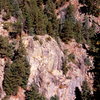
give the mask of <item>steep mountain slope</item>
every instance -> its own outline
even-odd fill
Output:
[[[90,67],[92,67],[91,65],[87,65],[85,61],[88,57],[86,53],[86,50],[82,48],[82,45],[77,43],[73,40],[66,45],[60,41],[59,40],[59,44],[51,37],[49,35],[46,35],[42,36],[33,36],[35,37],[29,36],[24,36],[22,39],[27,52],[27,58],[31,66],[29,80],[28,79],[27,89],[30,88],[31,84],[36,84],[37,88],[38,88],[40,93],[41,93],[49,100],[52,96],[56,95],[58,96],[60,100],[74,100],[75,98],[75,88],[78,87],[81,89],[82,82],[85,80],[86,80],[91,84],[90,87],[92,87],[92,82],[93,82],[91,74],[88,74],[87,71]],[[13,96],[9,99],[11,100],[15,100],[19,98],[19,100],[22,100],[22,97],[24,100],[23,93],[21,96],[20,92],[21,94],[23,90],[20,90],[18,94],[20,94],[15,97]],[[5,64],[4,63],[4,59],[1,59],[0,66],[2,69],[3,71],[4,69]],[[63,66],[69,69],[68,70],[64,76],[62,69]],[[75,58],[72,58],[68,55],[73,54]],[[63,65],[65,60],[67,61],[66,65]],[[3,79],[3,74],[1,71],[2,78],[1,83]],[[2,94],[1,98],[2,98],[3,94],[4,96],[3,92],[1,92]],[[2,84],[1,86],[1,91],[2,89]]]
[[[54,1],[48,0],[14,0],[8,1],[10,0],[0,1],[0,12],[1,10],[0,17],[0,100],[77,100],[77,91],[79,97],[82,97],[78,100],[83,100],[83,95],[93,97],[94,90],[93,85],[94,87],[94,75],[91,70],[94,68],[94,62],[93,57],[89,55],[89,50],[94,52],[97,50],[94,46],[93,40],[97,40],[92,37],[100,32],[100,17],[97,10],[85,12],[81,8],[85,6],[88,7],[88,4],[81,3],[77,0],[52,0]],[[83,93],[85,89],[86,90],[86,94]],[[95,44],[99,44],[98,40]],[[91,4],[90,0],[87,1]],[[93,7],[99,7],[94,5]],[[25,55],[23,54],[25,50]],[[9,84],[6,83],[9,81]],[[26,65],[30,65],[29,67]],[[84,81],[86,84],[84,85]]]

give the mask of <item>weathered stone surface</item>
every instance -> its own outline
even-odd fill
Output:
[[[37,36],[38,39],[34,41],[32,36],[23,37],[23,42],[26,48],[27,52],[27,57],[29,62],[31,66],[30,72],[31,71],[28,83],[28,88],[31,84],[35,83],[37,85],[40,92],[40,93],[44,94],[47,98],[49,100],[51,96],[58,95],[60,100],[74,100],[75,98],[75,88],[78,87],[81,89],[81,86],[84,79],[86,79],[87,75],[87,72],[88,66],[85,65],[84,60],[87,56],[86,52],[82,47],[81,45],[77,44],[74,40],[68,44],[66,45],[62,43],[62,50],[60,49],[57,43],[54,39],[47,35],[43,36]],[[70,66],[70,68],[66,75],[63,75],[63,73],[61,69],[62,65],[62,58],[64,59],[65,57],[62,51],[63,49],[64,50],[67,49],[68,53],[68,54],[73,53],[75,56],[75,62],[77,63],[69,62],[68,61],[67,65]],[[48,36],[50,38],[51,38],[48,42],[47,40]],[[90,84],[92,81],[91,82],[89,77]]]
[[[5,96],[5,92],[3,90],[2,84],[4,77],[4,70],[5,64],[5,60],[0,58],[0,100]]]

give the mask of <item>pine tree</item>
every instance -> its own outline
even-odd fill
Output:
[[[73,29],[74,33],[75,33],[74,37],[76,41],[76,42],[81,43],[83,43],[84,37],[83,39],[82,28],[82,24],[81,23],[77,21],[74,26]]]
[[[30,35],[31,33],[31,35],[34,34],[45,34],[46,33],[45,18],[43,11],[43,10],[40,9],[40,6],[39,8],[37,3],[41,3],[40,2],[35,0],[31,0],[27,2],[24,2],[25,6],[24,4],[24,7],[22,7],[24,18],[25,16],[24,29],[24,30],[28,31]]]
[[[73,22],[70,20],[65,20],[64,27],[63,25],[62,32],[60,34],[60,38],[61,38],[63,42],[67,43],[68,41],[74,37],[73,26]]]
[[[73,20],[71,21],[75,22],[74,13],[74,9],[73,5],[70,4],[66,9],[66,12],[65,19],[69,20]]]
[[[47,0],[45,7],[45,10],[44,11],[47,16],[48,20],[47,31],[48,34],[52,36],[57,36],[58,35],[59,23],[56,17],[55,12],[55,5],[52,0]],[[50,28],[50,32],[49,29],[48,28]]]
[[[88,24],[89,19],[86,17],[85,17],[82,29],[82,33],[84,40],[84,42],[88,44],[89,45],[91,45],[91,38],[94,36],[95,32],[95,24],[93,22],[93,24],[90,28],[89,26],[89,22]]]
[[[6,37],[4,37],[0,35],[0,57],[8,57],[12,58],[13,54],[13,48],[11,43],[9,43],[9,39]]]
[[[18,86],[20,86],[24,89],[26,89],[27,81],[28,81],[29,71],[30,68],[28,63],[26,59],[25,51],[25,47],[24,49],[23,45],[21,41],[19,44],[19,47],[17,51],[16,51],[14,56],[12,60],[14,61],[10,64],[11,63],[6,64],[4,78],[3,85],[4,91],[5,91],[7,95],[16,95],[16,94],[18,90]]]
[[[45,34],[46,32],[45,18],[45,17],[43,13],[40,9],[38,9],[38,13],[34,22],[34,26],[35,34]]]
[[[73,11],[73,6],[71,5],[70,4],[66,10],[65,20],[63,24],[62,22],[61,28],[60,39],[61,37],[62,41],[66,43],[73,38],[75,39],[75,35],[78,33],[74,31],[75,23],[76,23],[74,18]]]

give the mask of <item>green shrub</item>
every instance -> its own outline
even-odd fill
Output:
[[[66,55],[67,55],[68,50],[66,49],[62,52]]]
[[[14,23],[6,22],[3,23],[3,28],[10,32],[13,32],[15,34],[20,34],[22,30],[21,22],[18,21]]]
[[[72,53],[68,55],[68,60],[74,62],[75,60],[75,55]]]
[[[33,38],[34,42],[35,41],[39,40],[38,36],[35,35]]]
[[[59,100],[59,98],[56,94],[55,96],[53,96],[49,99],[52,100]]]
[[[44,44],[43,43],[43,41],[41,40],[39,40],[40,45]]]
[[[65,60],[64,59],[62,65],[61,70],[62,70],[64,75],[66,75],[66,74],[70,68],[71,67],[67,66],[67,61]]]
[[[25,92],[26,98],[25,100],[47,100],[43,97],[45,96],[42,96],[36,88],[32,86],[33,87],[29,90],[28,90]]]
[[[85,65],[90,66],[91,66],[91,62],[90,62],[89,58],[85,58],[84,61]]]
[[[50,39],[52,38],[48,37],[45,39],[47,43],[48,42],[52,40]]]

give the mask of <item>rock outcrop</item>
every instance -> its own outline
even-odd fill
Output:
[[[4,77],[4,73],[5,61],[3,58],[0,58],[0,100],[5,96],[5,92],[3,90],[2,84]]]
[[[75,98],[75,88],[78,87],[81,89],[82,82],[86,79],[88,78],[89,82],[92,84],[91,78],[92,79],[91,74],[90,77],[87,75],[87,71],[89,67],[85,65],[84,59],[88,57],[87,56],[86,51],[81,47],[83,46],[79,45],[74,41],[73,41],[67,45],[63,44],[62,45],[61,49],[54,39],[47,35],[43,36],[41,36],[33,37],[31,36],[23,37],[23,42],[26,48],[27,52],[27,58],[31,66],[30,73],[31,71],[28,82],[28,87],[32,86],[30,85],[35,83],[41,93],[46,96],[47,100],[51,99],[49,98],[55,95],[59,96],[59,99],[62,100],[74,100]],[[66,75],[64,75],[61,69],[62,69],[63,58],[64,60],[65,58],[65,56],[63,52],[64,49],[67,49],[69,54],[73,53],[75,56],[75,62],[68,62],[66,66],[68,65],[70,68]]]
[[[92,75],[87,73],[87,70],[93,65],[89,66],[88,67],[85,63],[85,59],[88,58],[88,57],[85,50],[82,47],[82,45],[77,43],[73,40],[67,44],[65,44],[60,41],[59,42],[59,46],[58,44],[55,39],[54,39],[48,35],[45,35],[41,36],[24,36],[22,39],[27,52],[27,58],[31,66],[30,70],[30,74],[29,79],[27,85],[27,90],[32,84],[36,85],[39,90],[40,93],[44,95],[47,99],[48,100],[53,96],[56,95],[59,97],[59,100],[74,100],[75,98],[75,88],[77,87],[81,90],[82,81],[87,80],[90,86],[92,86],[92,81],[93,83],[92,76]],[[5,96],[5,92],[3,91],[2,84],[4,72],[5,63],[5,59],[1,58],[3,59],[0,59],[0,94],[1,98]],[[16,96],[12,96],[11,95],[10,100],[25,100],[24,90],[20,87],[19,86],[19,90]],[[62,68],[64,60],[67,62],[66,67],[70,67],[67,72],[66,74],[63,74]],[[72,52],[75,57],[74,61],[70,61],[67,59],[70,54],[72,54]],[[89,57],[90,61],[93,61],[90,59]],[[67,53],[64,52],[67,51]],[[90,63],[92,64],[92,62]]]

